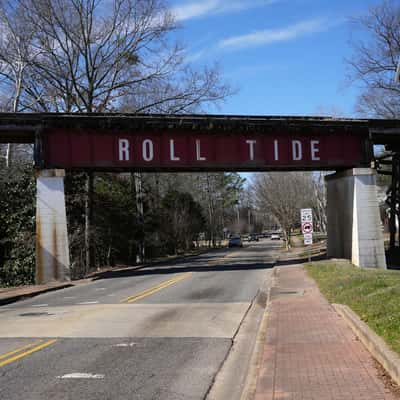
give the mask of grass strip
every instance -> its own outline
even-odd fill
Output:
[[[356,267],[346,260],[326,260],[304,264],[306,269],[311,277],[316,281],[321,291],[330,302],[344,304],[350,307],[373,330],[386,341],[393,350],[400,354],[400,271],[369,269]]]

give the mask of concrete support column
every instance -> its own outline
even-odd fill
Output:
[[[41,284],[53,281],[66,281],[70,279],[70,265],[67,226],[64,189],[64,182],[65,170],[39,170],[37,174],[36,221],[36,283]]]
[[[376,172],[369,168],[356,168],[326,176],[327,194],[328,241],[327,248],[328,257],[349,259],[354,264],[361,267],[386,268],[386,264],[382,228],[382,224],[380,218],[376,187]]]

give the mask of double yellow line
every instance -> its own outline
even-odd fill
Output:
[[[139,300],[151,295],[159,291],[180,281],[187,278],[191,275],[192,275],[192,272],[186,272],[188,273],[184,273],[166,281],[162,282],[156,286],[147,289],[135,295],[128,297],[121,301],[121,303],[132,303]]]
[[[4,354],[0,354],[0,367],[4,366],[20,359],[45,348],[49,346],[57,341],[57,339],[53,339],[44,342],[41,340],[28,344],[9,352]]]

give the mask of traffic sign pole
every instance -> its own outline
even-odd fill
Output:
[[[312,238],[313,230],[313,224],[312,209],[308,208],[306,209],[301,209],[301,227],[304,239],[304,243],[308,248],[308,262],[312,261],[311,260],[311,249],[310,245],[312,245],[313,241],[313,236]]]

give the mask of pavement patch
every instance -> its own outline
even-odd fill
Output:
[[[0,326],[0,338],[16,338],[27,337],[31,338],[54,337],[85,337],[102,338],[111,337],[201,337],[232,338],[251,302],[238,302],[236,303],[198,303],[156,304],[99,304],[70,306],[67,313],[64,307],[49,307],[43,315],[34,314],[31,308],[10,311],[2,316],[2,322]]]
[[[10,400],[34,400],[55,399],[60,400],[83,399],[88,400],[111,399],[115,400],[136,399],[187,400],[199,400],[203,399],[230,347],[231,343],[230,339],[172,338],[135,338],[135,351],[129,351],[112,347],[113,344],[130,343],[130,339],[121,337],[112,339],[60,339],[58,344],[45,352],[38,352],[34,357],[29,357],[15,369],[6,371],[4,375],[0,374],[0,398]],[[79,374],[104,375],[102,379]]]

